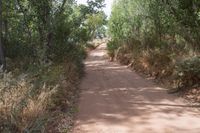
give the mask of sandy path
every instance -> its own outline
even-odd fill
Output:
[[[86,76],[83,81],[81,85],[82,90],[79,107],[79,112],[77,116],[73,133],[200,133],[200,111],[198,111],[197,107],[192,108],[187,105],[183,100],[172,95],[167,94],[165,90],[157,86],[153,83],[141,77],[135,73],[126,68],[126,66],[122,66],[115,63],[108,62],[108,60],[105,56],[105,45],[102,45],[96,50],[90,53],[88,58],[85,63],[86,65]]]

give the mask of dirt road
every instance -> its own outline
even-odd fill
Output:
[[[150,81],[141,77],[124,66],[109,62],[106,56],[105,45],[103,45],[91,53],[85,63],[86,65],[86,76],[83,81],[81,85],[82,91],[80,99],[79,107],[79,111],[77,116],[73,133],[200,133],[200,111],[197,109],[200,107],[191,107],[185,103],[182,99],[176,96],[167,94],[165,90],[157,86]]]

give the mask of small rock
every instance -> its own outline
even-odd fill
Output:
[[[198,101],[196,102],[200,102],[200,96],[197,96],[196,100]]]
[[[197,90],[196,89],[192,89],[192,93],[195,94],[197,93]]]
[[[190,99],[193,99],[195,97],[192,95],[187,95],[186,97]]]

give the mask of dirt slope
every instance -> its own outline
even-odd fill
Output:
[[[135,73],[131,71],[124,66],[109,62],[106,56],[105,45],[102,45],[96,50],[90,53],[88,58],[85,63],[86,65],[86,76],[83,81],[81,85],[82,90],[79,107],[79,112],[77,116],[73,133],[200,133],[200,111],[198,110],[199,106],[191,107],[188,105],[181,99],[176,96],[167,94],[165,90],[157,86],[153,83],[141,77]]]

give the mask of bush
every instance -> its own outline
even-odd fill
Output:
[[[197,57],[194,57],[187,59],[183,61],[182,61],[176,65],[176,77],[178,84],[179,87],[183,87],[197,85],[199,86],[200,84],[200,56],[195,56]]]
[[[150,72],[152,76],[156,76],[156,78],[160,78],[161,79],[167,77],[168,77],[173,73],[174,65],[172,60],[168,54],[163,51],[157,50],[158,51],[155,50],[148,52],[147,61],[149,65],[148,67],[150,68]]]
[[[111,58],[111,60],[113,60],[115,55],[116,50],[119,48],[119,43],[116,41],[112,40],[107,43],[107,48],[108,54]]]

